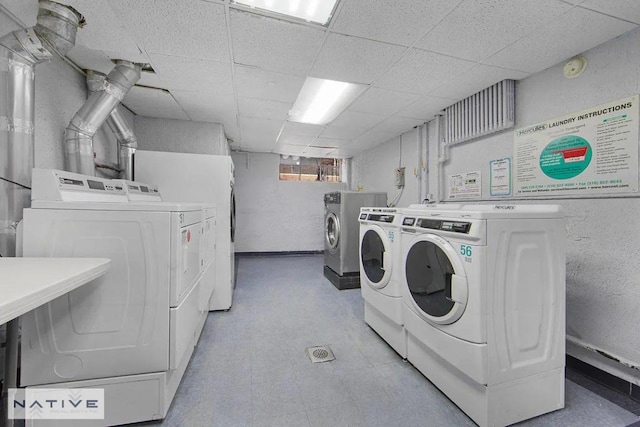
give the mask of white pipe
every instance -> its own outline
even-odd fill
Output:
[[[417,148],[416,146],[417,153],[416,157],[418,161],[418,164],[416,169],[417,189],[417,203],[421,203],[422,199],[422,180],[423,172],[422,174],[423,160],[422,135],[423,130],[422,126],[418,126],[416,130],[417,130],[416,138]]]
[[[424,138],[423,139],[423,147],[425,147],[424,151],[423,160],[423,171],[422,175],[423,179],[423,193],[421,197],[420,203],[424,202],[427,199],[429,199],[430,192],[429,179],[430,170],[429,165],[430,158],[429,154],[430,150],[429,143],[429,128],[427,123],[424,123],[422,126]]]

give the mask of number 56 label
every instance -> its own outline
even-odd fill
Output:
[[[466,245],[461,245],[460,248],[460,254],[465,256],[467,257],[471,257],[472,255],[472,246]]]

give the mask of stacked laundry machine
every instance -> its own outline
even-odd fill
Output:
[[[560,207],[547,205],[425,205],[394,212],[378,212],[374,209],[361,209],[361,275],[368,278],[362,288],[366,322],[401,355],[406,358],[480,426],[502,426],[514,423],[564,407],[565,307],[565,223]],[[396,271],[398,293],[384,292],[376,285],[382,283],[387,270]],[[387,239],[374,237],[370,233],[377,227],[386,231]],[[389,232],[393,232],[395,247],[389,244]],[[400,298],[401,315],[396,314]],[[393,220],[382,215],[394,215]],[[400,222],[394,217],[400,213]],[[384,227],[375,224],[384,221]]]
[[[212,288],[203,289],[201,278],[213,267],[214,233],[207,232],[206,221],[215,221],[215,205],[163,203],[154,186],[131,182],[104,179],[55,170],[34,169],[32,184],[32,207],[25,210],[22,230],[24,257],[98,257],[111,259],[112,268],[106,275],[23,316],[22,325],[20,386],[30,388],[97,388],[105,390],[105,416],[104,420],[83,420],[83,425],[115,425],[164,418],[187,366],[206,319]],[[32,425],[71,425],[69,420],[33,420]]]

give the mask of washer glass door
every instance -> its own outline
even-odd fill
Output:
[[[332,212],[327,215],[325,222],[325,240],[328,247],[332,253],[335,252],[338,246],[340,237],[340,222],[336,214]]]
[[[444,324],[452,323],[460,318],[466,305],[467,297],[467,284],[463,269],[452,246],[447,242],[436,236],[429,237],[425,235],[420,238],[410,246],[405,259],[405,277],[408,288],[415,303],[430,319],[437,323]]]
[[[388,281],[390,270],[386,264],[385,260],[390,256],[388,249],[388,244],[383,237],[383,232],[371,228],[366,231],[362,238],[360,252],[363,270],[367,278],[374,287],[384,287]]]

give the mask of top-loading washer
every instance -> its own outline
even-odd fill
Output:
[[[550,205],[463,205],[454,209],[444,206],[426,211],[406,211],[403,216],[401,234],[403,258],[403,317],[407,338],[407,358],[415,366],[480,426],[507,425],[564,407],[565,310],[565,222],[560,207]]]
[[[106,402],[104,425],[124,424],[164,417],[187,365],[207,312],[199,306],[200,286],[204,262],[202,247],[203,209],[202,204],[185,204],[129,201],[121,182],[62,171],[33,169],[32,207],[24,211],[23,232],[23,252],[25,257],[103,257],[111,259],[113,268],[105,275],[80,288],[37,309],[22,317],[21,366],[21,386],[44,386],[60,388],[90,387],[104,389]]]
[[[359,275],[360,266],[359,257],[359,228],[358,219],[361,207],[385,207],[387,203],[387,194],[376,192],[340,191],[324,194],[325,213],[324,218],[324,259],[325,263],[324,274],[338,289],[360,288]]]

